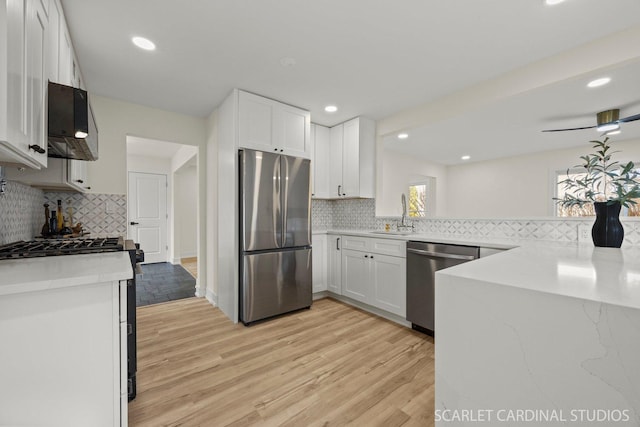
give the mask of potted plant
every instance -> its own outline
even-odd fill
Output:
[[[597,217],[592,229],[592,237],[595,246],[606,247],[620,247],[624,237],[624,231],[619,219],[619,214],[622,206],[629,207],[637,203],[634,199],[640,198],[640,185],[637,179],[640,175],[632,161],[624,164],[612,160],[612,154],[616,153],[609,144],[609,138],[605,137],[602,141],[590,141],[593,145],[594,153],[582,156],[583,164],[575,166],[582,169],[582,173],[571,173],[567,169],[567,178],[561,181],[566,192],[563,198],[554,198],[565,208],[579,207],[592,202]]]

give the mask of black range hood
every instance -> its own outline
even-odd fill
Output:
[[[98,159],[98,132],[90,105],[89,105],[87,92],[81,89],[55,83],[49,81],[48,88],[48,157],[94,161]]]

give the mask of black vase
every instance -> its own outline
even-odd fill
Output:
[[[621,205],[618,201],[610,204],[606,202],[594,202],[594,207],[596,215],[596,219],[592,229],[592,238],[595,246],[600,247],[609,247],[620,248],[624,237],[624,230],[618,216],[620,215]]]

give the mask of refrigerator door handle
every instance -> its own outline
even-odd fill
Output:
[[[278,247],[284,247],[284,237],[286,228],[284,223],[286,210],[283,207],[283,194],[281,186],[282,178],[282,167],[281,156],[278,156],[277,160],[274,164],[273,195],[273,201],[272,201],[274,209],[273,214],[273,231],[275,234],[273,241],[278,242]]]
[[[288,197],[288,178],[289,174],[288,165],[287,161],[281,155],[279,159],[280,183],[280,190],[281,212],[282,219],[281,222],[282,226],[281,241],[281,248],[286,246],[287,233],[288,227],[287,229]]]

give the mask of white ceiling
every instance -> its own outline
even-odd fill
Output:
[[[378,120],[401,110],[426,103],[549,56],[639,24],[640,0],[569,0],[555,7],[544,6],[544,0],[458,0],[436,1],[414,0],[377,1],[367,0],[202,0],[180,1],[156,0],[62,0],[72,38],[89,92],[140,104],[196,116],[207,116],[235,86],[310,110],[314,122],[330,126],[360,114]],[[521,130],[538,129],[544,114],[529,109],[530,104],[525,98],[508,101],[504,108],[513,114],[502,117],[512,128],[514,140],[522,140]],[[590,117],[597,106],[575,102],[555,110],[557,94],[545,92],[538,99],[549,107],[547,119],[563,114]],[[153,52],[140,51],[129,41],[134,34],[151,38],[159,48]],[[471,128],[490,119],[490,113],[480,111],[465,118],[464,127]],[[282,57],[295,58],[296,66],[286,68],[279,63]],[[323,107],[331,102],[341,109],[333,114],[324,113]],[[558,121],[544,123],[544,127],[565,125]],[[622,105],[631,101],[612,99],[611,104]]]
[[[542,133],[542,129],[561,129],[596,125],[596,112],[615,108],[620,108],[620,118],[640,114],[640,59],[606,71],[599,71],[548,85],[497,101],[478,109],[471,109],[407,130],[410,138],[399,140],[396,133],[386,135],[384,139],[385,148],[424,158],[434,162],[448,165],[464,163],[461,159],[461,155],[470,155],[473,162],[502,157],[508,157],[543,151],[583,146],[589,151],[588,142],[602,135],[595,129],[548,133]],[[611,137],[612,141],[636,139],[640,141],[640,121],[621,124],[621,134]],[[602,87],[590,89],[585,86],[590,80],[607,75],[612,79],[611,83]]]

